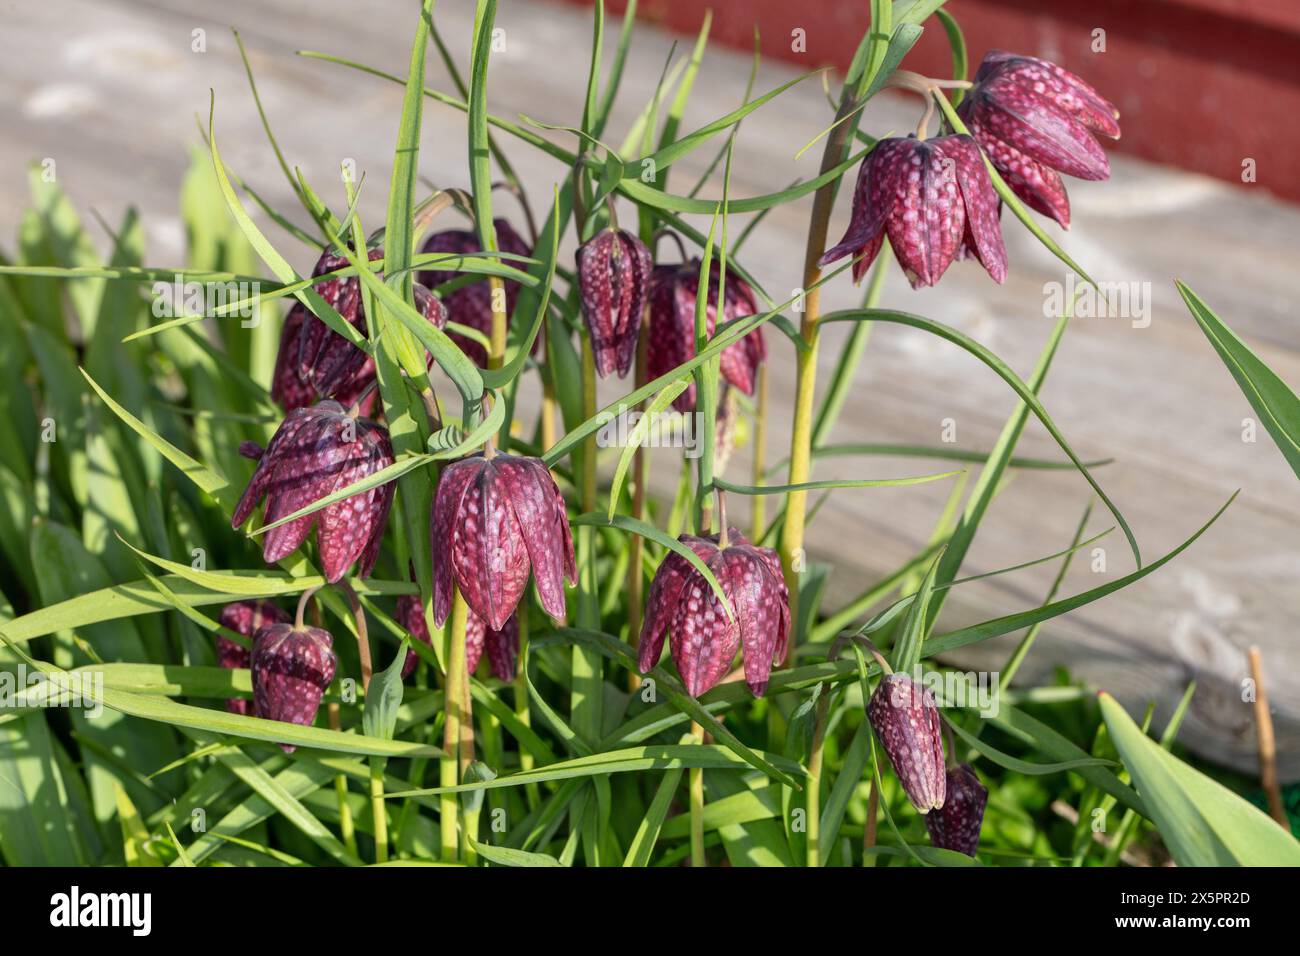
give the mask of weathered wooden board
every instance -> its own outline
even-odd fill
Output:
[[[1202,755],[1248,771],[1255,766],[1249,708],[1239,700],[1247,645],[1262,647],[1276,715],[1284,776],[1300,776],[1300,671],[1294,631],[1300,616],[1300,486],[1266,436],[1241,440],[1250,408],[1183,308],[1171,281],[1187,279],[1288,380],[1300,383],[1300,335],[1292,291],[1300,212],[1268,196],[1118,157],[1109,184],[1072,184],[1075,227],[1061,239],[1099,280],[1138,283],[1151,312],[1147,328],[1120,318],[1077,318],[1068,332],[1041,397],[1064,433],[1083,457],[1117,459],[1097,474],[1130,521],[1149,561],[1181,542],[1240,487],[1241,495],[1217,526],[1176,562],[1134,587],[1047,625],[1023,675],[1033,680],[1057,665],[1135,706],[1156,698],[1163,718],[1191,678],[1200,686],[1181,738]],[[60,182],[84,212],[94,208],[113,222],[131,202],[144,214],[153,263],[179,262],[182,234],[175,198],[211,87],[216,95],[218,133],[227,162],[284,210],[293,202],[262,136],[228,27],[238,26],[250,49],[264,99],[288,156],[329,195],[339,162],[349,156],[368,177],[360,212],[369,226],[381,222],[401,92],[396,85],[293,55],[298,48],[325,50],[403,74],[415,12],[411,3],[228,1],[217,7],[192,0],[60,0],[43,4],[7,4],[1,38],[0,234],[11,237],[25,201],[23,166],[53,157]],[[964,352],[913,330],[877,327],[834,441],[939,443],[944,420],[951,419],[961,448],[988,449],[1017,400],[1004,383]],[[949,323],[989,346],[1027,376],[1051,326],[1044,314],[1045,284],[1065,282],[1064,269],[1007,217],[1012,276],[999,288],[974,263],[958,263],[937,289],[913,293],[897,271],[889,276],[884,303]],[[506,49],[494,57],[489,92],[493,112],[572,125],[580,115],[590,24],[581,10],[514,0],[499,11]],[[938,516],[947,488],[837,491],[809,530],[812,558],[834,562],[829,600],[843,601],[917,552]],[[1022,472],[994,505],[963,571],[972,575],[1065,548],[1090,493],[1076,472]],[[739,138],[732,190],[736,197],[770,192],[816,174],[817,149],[795,162],[795,151],[829,123],[831,113],[815,77],[749,117]],[[799,283],[809,202],[773,211],[744,251],[744,264],[781,300]],[[1047,566],[957,589],[944,614],[943,629],[1036,605],[1055,571]],[[465,185],[466,147],[462,113],[428,103],[421,172],[439,185]],[[715,50],[703,67],[685,123],[691,129],[739,105],[748,69],[746,56]],[[609,138],[616,139],[653,89],[674,38],[645,27],[629,60],[624,95]],[[794,374],[789,344],[772,336],[773,457],[784,454]],[[1107,539],[1104,572],[1077,558],[1063,593],[1084,590],[1131,570],[1131,558],[1117,532]],[[933,463],[875,458],[824,460],[819,478],[919,473]],[[566,170],[502,137],[534,196],[544,197]],[[918,104],[902,97],[873,103],[864,122],[875,132],[913,128]],[[450,44],[463,51],[470,32],[472,4],[442,0],[435,15]],[[997,668],[1016,635],[960,656],[974,666]],[[1059,455],[1042,426],[1030,422],[1021,446],[1023,454]],[[839,279],[823,295],[829,309],[855,305],[861,294]],[[679,165],[676,190],[693,181],[713,153],[706,148]],[[821,374],[828,375],[848,328],[825,331]],[[757,86],[766,90],[796,74],[786,66],[764,65]],[[675,465],[666,451],[656,456],[657,480],[669,486]],[[430,57],[429,85],[452,90],[441,64]],[[308,268],[314,254],[284,239],[297,267]],[[747,475],[747,448],[731,464],[731,477]],[[195,29],[206,30],[206,53],[192,50]],[[848,214],[843,200],[831,230],[837,237]],[[1098,509],[1090,527],[1100,531],[1112,522]]]

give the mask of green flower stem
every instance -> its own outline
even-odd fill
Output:
[[[877,823],[879,810],[879,795],[874,776],[870,784],[866,819],[863,834],[863,866],[875,866],[875,855],[864,851],[872,849],[876,844]]]
[[[513,690],[515,714],[522,725],[526,727],[531,726],[529,699],[526,677],[529,651],[529,618],[526,607],[522,607],[517,614],[519,634],[519,645],[516,672],[513,683]],[[521,745],[519,749],[519,761],[521,773],[535,768],[535,760],[531,751]],[[524,789],[530,809],[537,806],[540,798],[540,792],[537,784],[527,784]]]
[[[575,644],[572,650],[572,702],[571,713],[576,731],[591,740],[600,739],[602,724],[602,660],[598,651],[582,644]],[[577,562],[579,577],[577,621],[579,627],[600,630],[599,583],[596,572],[595,529],[590,526],[579,526],[577,536]],[[597,487],[596,480],[597,449],[595,433],[583,440],[579,488],[582,511],[586,514],[596,510]],[[596,378],[594,354],[589,338],[584,332],[582,336],[582,412],[584,421],[594,415],[596,408]]]
[[[815,192],[805,253],[804,278],[805,299],[800,331],[807,347],[796,354],[796,389],[788,483],[799,484],[807,482],[810,474],[819,332],[820,288],[817,284],[822,275],[818,261],[826,247],[830,219],[838,183],[833,179]],[[780,552],[789,592],[792,621],[797,617],[799,593],[798,568],[804,567],[803,553],[807,491],[793,491],[787,496]],[[856,99],[847,87],[842,95],[834,129],[828,137],[819,173],[826,173],[841,163],[846,155],[855,124],[845,121],[857,108]],[[787,649],[787,659],[793,650],[792,646]]]
[[[704,840],[704,795],[703,768],[690,768],[688,785],[689,795],[690,856],[692,867],[706,867]],[[704,731],[700,724],[692,722],[691,733],[698,744],[704,744]]]
[[[643,539],[637,534],[630,537],[627,584],[628,606],[628,643],[635,647],[638,642],[643,619]],[[632,469],[632,517],[639,521],[645,520],[649,456],[644,446],[639,446],[634,454]],[[648,323],[643,322],[640,331],[634,371],[636,387],[641,388],[648,380]],[[626,678],[629,692],[636,692],[641,684],[640,675],[630,669]],[[637,408],[644,409],[646,403],[641,403]]]
[[[355,858],[358,854],[355,827],[348,798],[348,785],[346,775],[340,774],[335,777],[335,788],[338,800],[340,832],[344,846]],[[330,703],[327,708],[329,728],[336,731],[341,730],[340,712],[338,703]]]
[[[372,758],[370,762],[370,792],[375,844],[375,859],[377,863],[387,862],[389,855],[388,824],[384,794],[384,785],[383,778],[385,761]]]
[[[816,719],[807,768],[807,779],[804,792],[806,796],[806,832],[807,866],[813,868],[822,866],[822,849],[820,845],[820,797],[825,733],[829,709],[829,694],[823,693],[816,704]]]
[[[469,609],[457,587],[454,592],[446,653],[447,669],[445,688],[445,714],[443,748],[446,755],[440,759],[440,786],[453,787],[459,784],[464,767],[468,765],[470,754],[461,752],[463,736],[462,725],[471,722],[465,706],[465,692],[468,680],[466,661],[466,629]],[[459,796],[454,793],[444,793],[440,799],[440,832],[441,860],[452,863],[460,858],[459,817]],[[472,747],[472,727],[470,737]]]

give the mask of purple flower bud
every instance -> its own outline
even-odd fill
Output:
[[[653,379],[665,374],[695,356],[695,313],[699,275],[699,260],[680,264],[655,266],[652,272],[649,297],[648,372]],[[725,348],[720,357],[720,370],[724,379],[747,395],[754,395],[757,369],[765,361],[767,353],[761,327]],[[723,323],[759,313],[753,289],[728,269],[723,304]],[[710,289],[706,317],[706,331],[712,337],[717,322],[718,268],[715,262],[710,271]],[[695,387],[693,383],[674,400],[674,408],[684,412],[695,409]]]
[[[438,484],[431,519],[433,609],[436,625],[441,626],[451,609],[453,579],[471,610],[494,631],[504,630],[525,591],[531,568],[542,608],[557,621],[565,616],[564,580],[577,581],[574,552],[564,499],[542,460],[497,453],[491,458],[476,456],[459,460],[445,468]]]
[[[930,690],[917,685],[905,673],[894,673],[882,677],[868,704],[867,712],[870,722],[911,802],[920,813],[926,814],[945,805],[945,764],[942,744],[939,713]]]
[[[604,229],[577,251],[577,272],[583,311],[593,348],[597,372],[604,378],[617,370],[619,376],[625,376],[631,368],[635,357],[642,316],[647,299],[651,269],[651,258],[648,249],[636,236],[625,230]]]
[[[345,405],[350,405],[363,395],[376,378],[373,359],[310,313],[302,303],[295,303],[284,322],[272,383],[272,396],[287,412],[310,405],[320,397],[333,398]],[[334,277],[315,284],[315,291],[364,337],[368,334],[359,279],[353,276],[344,278]],[[448,319],[443,304],[424,287],[416,285],[414,292],[416,308],[440,329]],[[327,253],[318,260],[313,277],[349,266],[348,259]],[[361,414],[368,414],[374,403],[374,395],[367,395],[362,403]],[[382,249],[370,249],[369,260],[383,258]]]
[[[471,612],[467,620],[466,641],[466,670],[472,674],[477,668],[483,653],[486,648],[493,675],[504,682],[514,680],[519,644],[519,633],[517,615],[512,614],[501,632],[488,628],[481,618]],[[431,640],[418,596],[402,595],[397,600],[397,620],[414,638],[431,646]],[[418,662],[418,655],[412,650],[408,650],[402,673],[403,680],[413,672]]]
[[[326,630],[308,626],[297,628],[289,623],[276,623],[261,628],[254,638],[251,662],[254,697],[254,716],[307,726],[313,723],[324,692],[333,680],[336,669],[336,659],[332,649],[332,637]],[[294,752],[295,745],[279,744],[286,753]]]
[[[432,647],[432,641],[424,616],[422,604],[418,595],[402,595],[397,598],[395,620],[414,638]],[[402,678],[406,679],[414,671],[419,659],[414,650],[408,649],[402,671]]]
[[[247,600],[226,605],[222,610],[218,620],[221,625],[246,637],[250,638],[264,626],[274,623],[283,623],[290,620],[289,615],[273,603],[263,600]],[[215,640],[218,665],[227,669],[249,668],[251,653],[249,649],[219,634]],[[232,713],[248,715],[251,711],[250,701],[241,698],[226,700],[226,710]]]
[[[975,76],[975,83],[958,109],[959,115],[1013,191],[1030,206],[1068,227],[1070,215],[1068,197],[1058,172],[1088,180],[1103,180],[1109,178],[1109,162],[1093,133],[1116,139],[1121,135],[1114,106],[1076,75],[1048,61],[994,50],[985,56]]]
[[[973,857],[978,846],[980,830],[988,797],[988,790],[980,782],[969,765],[963,764],[946,770],[946,797],[942,807],[925,815],[925,820],[932,842],[936,847],[953,850]]]
[[[775,550],[753,546],[733,527],[729,532],[729,547],[718,548],[718,535],[703,537],[683,535],[678,539],[698,555],[720,583],[734,614],[732,620],[711,586],[689,561],[675,552],[668,552],[656,573],[646,603],[646,613],[639,640],[638,667],[643,674],[657,665],[667,633],[673,659],[690,696],[699,697],[717,684],[730,670],[737,651],[742,649],[746,681],[755,697],[764,694],[773,664],[784,657],[790,624],[789,595]]]
[[[490,335],[493,315],[490,283],[484,279],[463,286],[445,295],[444,304],[451,321],[474,328],[485,335]],[[421,250],[426,253],[461,254],[482,253],[476,232],[469,230],[447,230],[431,235]],[[505,219],[494,219],[498,246],[501,252],[524,256],[531,255],[530,247]],[[464,353],[481,367],[487,365],[487,353],[481,344],[452,332],[450,336]],[[419,273],[419,281],[431,289],[467,274],[446,270],[427,270]],[[512,317],[519,290],[518,282],[504,281],[507,318]],[[535,342],[533,348],[534,355],[539,343]]]
[[[854,280],[859,282],[879,251],[886,235],[913,288],[935,285],[963,248],[976,257],[996,282],[1005,281],[1007,261],[998,218],[999,205],[976,141],[969,136],[952,135],[922,141],[912,137],[882,139],[861,164],[853,198],[850,226],[841,241],[821,257],[819,264],[824,265],[850,255],[866,254],[853,265]]]
[[[259,461],[232,518],[232,527],[239,528],[265,496],[267,503],[263,522],[271,524],[394,463],[387,430],[364,418],[353,418],[337,401],[325,400],[311,407],[293,410],[283,421]],[[322,572],[330,583],[338,581],[360,559],[359,576],[368,576],[376,561],[394,491],[391,482],[338,501],[310,514],[274,528],[265,534],[263,552],[265,562],[274,564],[294,551],[305,541],[314,526],[319,526],[317,541]]]

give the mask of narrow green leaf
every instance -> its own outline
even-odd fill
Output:
[[[1300,397],[1283,381],[1184,283],[1176,281],[1177,288],[1193,317],[1232,375],[1296,475],[1300,478]]]
[[[960,347],[980,360],[999,375],[1032,411],[1073,463],[1110,511],[1126,536],[1138,568],[1142,563],[1137,541],[1123,515],[1096,481],[1087,467],[1077,456],[1033,392],[1003,361],[982,345],[957,330],[943,324],[913,314],[886,310],[867,310],[852,310],[830,313],[820,321],[824,324],[837,321],[878,321],[899,324],[927,331]]]
[[[1300,866],[1300,843],[1267,815],[1213,779],[1182,762],[1145,735],[1114,698],[1104,692],[1100,696],[1102,714],[1110,735],[1167,847],[1179,866]]]

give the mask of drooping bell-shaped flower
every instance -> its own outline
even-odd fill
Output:
[[[503,631],[523,595],[531,571],[542,607],[554,620],[563,618],[566,610],[564,580],[577,581],[572,539],[564,499],[542,460],[497,453],[490,458],[480,455],[458,460],[445,468],[439,481],[431,518],[434,620],[440,627],[450,613],[454,581],[472,612],[485,621],[490,630]]]
[[[1004,282],[1007,268],[1006,254],[1000,228],[998,202],[977,144],[970,136],[951,135],[923,140],[913,137],[881,139],[861,164],[855,188],[849,227],[841,241],[819,259],[821,265],[862,254],[852,269],[854,280],[859,281],[879,252],[886,235],[913,288],[935,285],[963,248],[976,257],[995,281]]]
[[[583,312],[594,352],[596,370],[602,378],[616,372],[621,377],[627,374],[634,362],[643,313],[648,295],[652,265],[649,251],[639,238],[624,230],[607,227],[577,250],[577,272]]]
[[[393,452],[386,429],[364,418],[356,418],[337,401],[327,400],[289,413],[262,454],[232,517],[232,527],[240,527],[264,497],[267,502],[263,522],[268,525],[359,481],[393,463]],[[266,563],[275,563],[299,548],[314,527],[318,527],[317,541],[322,573],[330,583],[340,580],[353,564],[360,560],[359,575],[368,576],[376,561],[393,496],[392,482],[355,494],[268,531],[264,536],[263,555]]]
[[[695,312],[699,281],[699,260],[679,264],[654,266],[651,277],[649,305],[648,371],[651,378],[658,378],[695,356]],[[767,352],[761,328],[757,328],[724,349],[720,356],[720,371],[724,379],[747,395],[754,395],[758,367],[766,360]],[[758,304],[752,288],[732,271],[727,270],[722,319],[724,323],[758,313]],[[706,331],[712,337],[717,323],[718,268],[715,262],[711,267],[709,298],[706,310]],[[696,387],[693,382],[673,402],[678,411],[686,412],[695,409]]]
[[[903,673],[892,673],[882,677],[868,704],[867,711],[870,722],[913,806],[924,815],[945,805],[946,775],[939,714],[932,693]]]
[[[926,814],[925,821],[933,846],[953,850],[973,857],[978,846],[980,830],[988,798],[988,790],[980,782],[969,765],[963,764],[948,769],[946,776],[946,796],[942,807]]]
[[[743,650],[745,679],[754,696],[763,696],[774,663],[784,657],[790,624],[789,595],[775,550],[751,545],[735,528],[730,529],[726,547],[720,547],[717,535],[702,537],[683,535],[678,539],[702,560],[723,588],[733,613],[731,617],[706,579],[687,559],[670,551],[657,569],[646,603],[645,619],[639,636],[638,667],[643,674],[658,664],[666,635],[674,661],[688,693],[696,698],[711,689],[728,673],[738,650]]]
[[[225,605],[220,613],[219,624],[250,639],[264,626],[274,623],[283,623],[290,620],[289,615],[278,606],[266,600],[245,600]],[[218,664],[223,668],[234,669],[250,667],[251,650],[219,634],[215,641]],[[226,711],[233,713],[247,715],[251,713],[251,701],[240,698],[226,700]]]
[[[519,632],[517,615],[512,614],[501,631],[490,629],[481,618],[471,612],[467,618],[466,639],[466,668],[471,675],[476,669],[485,650],[494,676],[503,681],[512,681],[515,675],[515,664],[519,647]],[[412,595],[402,595],[397,600],[397,620],[414,638],[426,644],[432,644],[419,597]],[[403,680],[413,672],[418,662],[418,655],[412,650],[408,650],[402,673]]]
[[[1117,139],[1120,135],[1117,109],[1081,78],[1047,60],[992,50],[983,59],[971,87],[957,112],[1011,189],[1030,206],[1068,228],[1071,208],[1060,173],[1087,180],[1109,179],[1109,162],[1094,134]]]
[[[291,623],[276,623],[264,627],[255,634],[251,658],[255,716],[306,726],[314,722],[324,692],[333,680],[336,668],[331,635],[323,629],[307,626],[298,627]],[[293,752],[295,745],[279,744],[285,752]]]
[[[470,283],[447,293],[443,300],[450,321],[473,328],[490,337],[492,322],[492,293],[490,283],[485,280]],[[477,234],[471,230],[446,230],[431,235],[422,248],[422,252],[461,255],[483,252]],[[505,219],[498,218],[494,220],[499,251],[528,257],[532,249]],[[487,365],[487,352],[480,343],[452,332],[450,337],[468,357],[481,367]],[[426,270],[419,273],[419,282],[435,291],[439,285],[467,274],[444,270]],[[512,317],[519,290],[519,283],[507,280],[503,282],[506,300],[505,309],[508,318]],[[533,348],[534,355],[538,346],[536,341]]]
[[[332,398],[348,406],[364,395],[360,412],[367,415],[374,404],[374,396],[364,394],[376,378],[373,359],[308,311],[299,301],[291,309],[282,328],[271,390],[273,399],[288,411],[313,404],[320,398]],[[368,333],[359,278],[351,276],[327,278],[314,286],[315,291],[329,304],[364,338]],[[425,288],[417,284],[414,289],[415,307],[439,329],[446,325],[447,317],[443,304]],[[312,276],[323,275],[348,266],[346,258],[327,253],[318,260]],[[370,249],[369,259],[383,258],[383,249]]]

